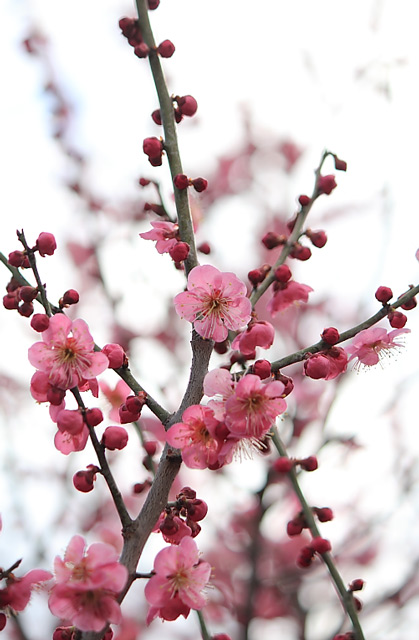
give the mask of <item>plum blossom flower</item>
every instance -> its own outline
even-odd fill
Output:
[[[219,468],[224,464],[230,462],[232,457],[234,446],[237,440],[231,439],[225,443],[225,436],[230,434],[224,429],[224,425],[215,419],[213,409],[200,405],[192,405],[184,411],[181,422],[171,426],[167,433],[167,441],[171,446],[181,449],[183,461],[190,468]]]
[[[180,293],[175,297],[174,302],[176,311],[181,318],[185,318],[193,324],[197,333],[206,339],[212,339],[219,343],[227,338],[228,330],[238,330],[247,324],[251,317],[251,302],[246,296],[246,285],[232,273],[224,273],[209,265],[194,267],[189,274],[188,279],[187,291]]]
[[[30,571],[21,578],[16,577],[11,573],[6,579],[6,587],[0,590],[0,608],[9,607],[15,611],[23,611],[29,602],[33,588],[43,582],[50,580],[53,576],[50,572],[39,569],[35,569]]]
[[[63,559],[57,556],[54,563],[56,583],[52,589],[49,600],[49,608],[53,614],[70,622],[82,631],[100,631],[108,622],[119,623],[121,619],[121,613],[119,604],[116,599],[119,593],[125,585],[128,575],[127,569],[117,561],[118,555],[114,547],[105,543],[94,543],[85,552],[85,541],[83,537],[76,535],[71,540],[68,546]]]
[[[262,321],[260,322],[255,322],[250,324],[245,332],[238,334],[231,344],[231,348],[238,350],[244,355],[252,355],[254,352],[257,346],[267,349],[273,344],[275,333],[274,327],[268,322]]]
[[[201,610],[207,602],[202,592],[209,580],[211,573],[211,567],[208,562],[200,561],[197,545],[191,537],[185,536],[178,545],[173,545],[162,550],[157,555],[154,562],[154,570],[155,574],[148,582],[145,588],[145,597],[151,606],[147,616],[147,623],[151,622],[157,615],[166,620],[175,620],[181,615],[188,617],[190,609]]]
[[[304,363],[304,374],[313,379],[323,379],[328,380],[336,378],[337,376],[346,371],[348,359],[346,351],[342,347],[333,346],[325,351],[310,355]]]
[[[400,335],[411,331],[408,329],[394,329],[388,333],[384,328],[376,327],[372,327],[358,333],[346,350],[350,354],[349,361],[357,357],[358,361],[354,366],[358,369],[361,365],[370,366],[376,365],[383,357],[393,350],[399,351],[403,344],[395,340]]]
[[[232,395],[227,400],[225,404],[225,422],[231,433],[237,437],[254,438],[258,439],[265,435],[275,421],[276,417],[284,412],[287,406],[283,398],[284,388],[283,382],[275,381],[265,384],[257,375],[249,374],[242,378],[237,384]]]
[[[49,327],[42,334],[43,342],[37,342],[29,348],[29,360],[34,367],[48,374],[50,383],[63,390],[85,385],[87,381],[92,384],[95,378],[108,367],[108,359],[104,353],[94,351],[94,342],[87,325],[83,320],[79,319],[72,322],[69,318],[62,314],[57,314],[50,319]]]
[[[309,293],[313,291],[313,290],[310,286],[293,281],[289,281],[285,283],[280,283],[274,294],[273,298],[268,302],[267,309],[273,317],[279,312],[285,310],[294,303],[299,302],[307,303]]]
[[[167,221],[155,221],[150,223],[153,228],[152,230],[139,234],[141,238],[156,241],[156,250],[161,254],[168,252],[174,248],[179,243],[179,228],[177,224]]]

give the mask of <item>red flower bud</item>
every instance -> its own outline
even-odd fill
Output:
[[[150,10],[154,10],[159,6],[160,2],[160,0],[148,0],[148,9]]]
[[[263,380],[271,376],[271,364],[268,360],[260,359],[255,362],[253,366],[253,373]]]
[[[199,499],[194,499],[188,503],[186,507],[188,515],[188,519],[194,522],[198,522],[205,518],[207,514],[208,510],[208,505],[203,500]]]
[[[305,261],[309,259],[310,258],[312,254],[310,248],[302,245],[296,242],[293,248],[290,253],[290,257],[292,257],[301,261]]]
[[[127,444],[128,440],[128,434],[126,430],[122,427],[116,426],[111,426],[106,428],[104,432],[102,437],[101,444],[111,451],[116,449],[120,450],[124,448]]]
[[[402,313],[397,311],[393,311],[388,314],[388,318],[391,326],[394,328],[403,328],[405,325],[407,321],[407,316]]]
[[[157,51],[160,56],[164,58],[170,58],[173,54],[175,50],[175,47],[173,43],[169,40],[165,40],[157,47]]]
[[[41,256],[49,255],[53,255],[57,247],[55,238],[53,234],[45,232],[41,232],[36,242],[36,246]]]
[[[96,475],[99,470],[96,466],[92,465],[88,465],[87,470],[83,470],[76,472],[73,477],[73,484],[78,491],[87,493],[93,490],[94,481],[96,480]]]
[[[93,427],[94,427],[100,424],[103,420],[103,415],[102,411],[98,408],[92,408],[94,409],[90,409],[86,410],[85,415],[85,421],[88,426]]]
[[[28,286],[23,286],[19,288],[18,292],[20,300],[21,300],[28,303],[32,302],[36,297],[38,294],[38,290],[36,287]]]
[[[330,345],[334,345],[338,343],[340,336],[340,335],[337,329],[333,327],[325,328],[321,335],[322,340],[327,343]]]
[[[408,301],[400,306],[404,310],[411,310],[417,306],[417,302],[415,296]]]
[[[299,203],[302,207],[307,206],[310,204],[311,200],[307,195],[300,195],[298,199]]]
[[[19,314],[25,317],[30,317],[34,311],[34,307],[32,303],[30,302],[22,302],[17,309]]]
[[[364,580],[360,579],[356,579],[352,581],[349,586],[349,591],[353,592],[354,591],[359,591],[363,589],[365,583]]]
[[[321,508],[316,508],[316,507],[313,509],[317,516],[320,522],[327,522],[332,520],[334,516],[333,513],[332,509],[331,509],[327,507]]]
[[[274,462],[272,466],[273,470],[277,472],[278,473],[287,473],[293,468],[294,468],[296,462],[295,459],[293,459],[286,457],[278,457]]]
[[[179,190],[183,190],[187,188],[190,184],[189,178],[184,174],[177,174],[174,178],[173,180],[175,187],[179,189]]]
[[[155,441],[148,441],[143,443],[143,447],[146,452],[149,456],[152,456],[156,453],[157,449],[157,442]]]
[[[134,53],[137,57],[141,58],[145,58],[149,56],[150,50],[148,46],[147,46],[145,42],[141,42],[135,46],[134,49]]]
[[[102,352],[107,356],[109,361],[108,368],[117,369],[123,366],[128,364],[128,360],[124,350],[119,344],[111,343],[106,345],[102,348]]]
[[[141,177],[138,182],[139,182],[139,185],[143,187],[148,186],[150,184],[150,180],[145,178]]]
[[[304,459],[302,459],[298,460],[298,464],[300,465],[303,470],[310,472],[316,470],[318,467],[318,462],[316,457],[315,456],[311,456]]]
[[[313,245],[317,247],[317,248],[321,248],[325,245],[327,241],[327,237],[325,232],[322,230],[316,231],[312,231],[308,230],[306,233],[307,237],[309,238]]]
[[[19,305],[19,300],[16,294],[8,294],[3,297],[3,305],[5,309],[10,310],[14,310],[18,309]]]
[[[176,101],[179,109],[182,115],[191,117],[196,113],[198,106],[196,99],[190,95],[185,95],[187,96],[176,97]]]
[[[75,304],[79,302],[79,294],[76,290],[72,289],[70,289],[65,292],[60,300],[60,307],[68,306],[71,305]]]
[[[38,332],[42,332],[46,330],[48,328],[50,320],[48,316],[45,314],[35,314],[31,319],[30,324],[33,329]]]
[[[274,232],[268,232],[262,237],[262,242],[267,249],[270,250],[285,243],[286,239],[278,234]]]
[[[317,190],[319,194],[323,194],[330,195],[333,189],[337,187],[335,176],[331,174],[332,175],[319,176],[317,183]]]
[[[13,266],[18,268],[22,266],[25,260],[26,256],[22,251],[17,250],[10,253],[9,252],[8,260],[9,264]]]
[[[191,181],[194,188],[197,192],[200,192],[205,191],[208,185],[208,181],[201,177],[197,177],[199,178],[196,178]]]
[[[388,303],[391,298],[393,297],[393,293],[391,289],[391,288],[383,286],[379,286],[375,293],[375,298],[380,302],[384,304]]]
[[[206,255],[210,254],[211,250],[210,244],[206,242],[202,242],[197,248],[197,250]]]
[[[335,155],[334,154],[334,159],[335,169],[337,170],[344,171],[344,173],[347,169],[347,165],[346,161],[340,159]]]
[[[289,281],[292,276],[292,274],[290,268],[286,265],[284,264],[280,266],[275,270],[275,279],[281,283],[285,283]]]
[[[315,551],[320,554],[323,554],[331,550],[331,545],[330,541],[321,537],[314,537],[311,542],[311,546],[314,550]]]
[[[169,254],[173,260],[177,263],[184,261],[188,257],[190,249],[189,244],[185,242],[178,242],[173,248],[169,250]]]
[[[155,137],[149,137],[144,139],[143,144],[143,150],[145,154],[152,158],[157,158],[155,157],[161,156],[163,149],[162,141]]]

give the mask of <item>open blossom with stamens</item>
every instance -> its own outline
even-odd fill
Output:
[[[250,321],[251,315],[251,302],[246,296],[246,285],[232,273],[224,273],[209,265],[194,267],[189,274],[188,279],[187,291],[180,293],[175,297],[174,302],[176,311],[181,318],[185,318],[194,325],[195,331],[204,338],[221,342],[227,338],[228,330],[234,331],[240,329]]]
[[[262,382],[259,376],[250,374],[243,377],[237,384],[232,395],[227,400],[225,404],[225,422],[231,433],[236,437],[255,438],[260,438],[269,431],[270,427],[274,424],[276,417],[285,412],[287,405],[283,398],[284,386],[281,382],[277,381],[266,383]]]
[[[83,537],[76,535],[71,540],[68,546],[63,559],[56,557],[54,564],[56,583],[52,589],[49,600],[49,608],[53,614],[73,624],[82,631],[100,631],[108,622],[119,623],[121,619],[121,613],[119,604],[116,598],[125,585],[128,575],[127,569],[117,561],[118,555],[114,547],[105,543],[94,543],[85,551],[85,541]]]
[[[393,350],[399,350],[404,344],[395,340],[400,335],[411,331],[408,329],[397,329],[393,330],[388,333],[384,328],[376,327],[372,327],[362,331],[356,335],[351,344],[346,349],[350,355],[349,361],[355,358],[359,359],[356,365],[358,367],[362,364],[367,366],[371,366],[375,365],[389,352]]]
[[[180,541],[179,545],[173,545],[161,550],[157,555],[154,562],[154,574],[148,582],[145,588],[145,597],[151,606],[147,616],[147,623],[151,622],[157,615],[166,620],[175,620],[181,615],[187,617],[191,609],[200,610],[206,605],[206,600],[202,592],[209,580],[211,573],[211,567],[208,562],[200,561],[197,545],[191,537],[187,536]]]
[[[219,468],[224,464],[230,462],[237,439],[232,438],[226,441],[224,437],[230,435],[221,423],[215,419],[213,409],[199,405],[192,405],[184,411],[181,422],[171,426],[167,433],[167,441],[171,446],[181,449],[183,461],[189,468]]]
[[[274,316],[279,312],[284,310],[295,303],[302,302],[306,303],[308,300],[308,294],[314,290],[310,286],[292,281],[287,281],[289,282],[279,284],[276,290],[273,297],[269,302],[266,309]]]
[[[94,342],[87,325],[83,320],[79,319],[72,321],[63,314],[57,314],[50,319],[49,327],[42,334],[43,342],[38,342],[31,346],[28,353],[30,363],[39,370],[48,374],[50,383],[60,389],[68,389],[86,384],[86,380],[93,383],[95,378],[108,367],[108,359],[104,353],[94,351]]]

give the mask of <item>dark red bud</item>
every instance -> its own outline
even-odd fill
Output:
[[[26,255],[22,252],[17,250],[10,253],[9,252],[8,260],[9,264],[13,266],[18,268],[22,266],[25,260]]]
[[[380,302],[384,304],[388,303],[391,298],[393,297],[393,293],[391,289],[391,288],[384,286],[379,286],[375,293],[375,298]]]
[[[307,195],[300,195],[298,199],[299,203],[302,207],[308,206],[310,204],[311,200]]]
[[[332,175],[319,176],[317,183],[317,190],[319,194],[323,194],[330,195],[333,189],[337,187],[335,176],[331,174]]]
[[[402,313],[397,311],[393,311],[388,314],[388,318],[391,326],[394,328],[403,328],[405,325],[407,321],[407,316]]]
[[[321,537],[314,537],[311,542],[311,546],[314,550],[315,551],[320,554],[323,554],[331,550],[331,545],[330,541]]]
[[[262,242],[267,249],[270,250],[285,243],[286,239],[278,234],[274,232],[268,232],[262,237]]]
[[[160,56],[164,58],[170,58],[173,54],[175,50],[175,47],[173,43],[169,40],[165,40],[157,47],[157,51]]]
[[[190,181],[188,177],[184,174],[177,174],[174,178],[173,180],[175,187],[179,189],[179,190],[183,190],[187,188],[190,184]]]
[[[207,189],[208,184],[207,180],[201,177],[197,177],[199,178],[196,178],[191,181],[194,188],[197,192],[202,192]]]
[[[326,233],[322,230],[316,231],[312,231],[308,230],[306,233],[307,236],[315,247],[320,248],[324,247],[327,242],[327,237]]]
[[[198,106],[196,99],[190,95],[185,95],[187,96],[176,97],[176,101],[181,114],[190,117],[196,113]]]
[[[134,53],[137,57],[141,58],[145,58],[149,56],[150,51],[149,47],[143,42],[141,42],[134,47]]]
[[[335,169],[340,171],[344,171],[344,173],[347,169],[347,165],[346,161],[340,159],[335,155],[334,154],[334,159]]]
[[[178,242],[173,248],[169,250],[169,254],[173,260],[177,263],[184,261],[188,257],[190,249],[189,244],[185,242]]]
[[[294,247],[291,251],[290,253],[290,257],[292,257],[301,261],[305,261],[309,259],[310,258],[312,254],[310,248],[302,245],[298,243],[295,243]]]
[[[210,254],[211,250],[211,248],[208,242],[202,242],[197,248],[197,250],[206,255]]]
[[[304,459],[302,459],[298,460],[298,464],[306,471],[311,471],[309,472],[316,470],[318,467],[318,462],[316,457],[315,456],[311,456]]]
[[[278,457],[274,462],[272,466],[273,470],[277,472],[278,473],[287,473],[293,468],[294,468],[296,462],[294,459],[286,457]]]
[[[34,308],[33,304],[30,302],[23,302],[18,306],[18,310],[17,308],[19,314],[25,317],[29,317],[33,314]]]
[[[289,281],[292,276],[291,270],[290,269],[287,265],[283,264],[278,267],[275,271],[275,279],[281,283],[285,283]]]
[[[42,332],[48,329],[50,320],[48,316],[45,314],[35,314],[31,319],[30,324],[33,329],[38,332]]]
[[[253,366],[253,373],[263,380],[271,376],[271,364],[268,360],[260,359],[255,362]]]
[[[322,340],[327,343],[330,345],[334,345],[339,342],[340,336],[340,335],[337,329],[333,327],[325,328],[321,335]]]

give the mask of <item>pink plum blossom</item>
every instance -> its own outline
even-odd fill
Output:
[[[289,281],[285,283],[282,283],[275,292],[273,297],[267,305],[267,309],[274,317],[278,312],[283,311],[294,303],[301,302],[307,303],[308,299],[308,294],[314,290],[310,286],[293,281]]]
[[[212,339],[220,343],[227,338],[228,330],[234,331],[240,329],[250,321],[251,315],[251,302],[246,296],[246,285],[232,273],[224,273],[209,265],[193,267],[188,277],[187,291],[180,293],[175,297],[174,302],[176,311],[181,318],[185,318],[193,324],[197,333],[206,339]]]
[[[231,344],[231,348],[239,351],[244,355],[252,355],[254,352],[257,346],[267,349],[273,344],[275,333],[274,327],[268,322],[263,321],[251,323],[245,332],[238,334]]]
[[[155,221],[151,223],[153,229],[147,232],[141,233],[138,235],[142,238],[156,241],[156,250],[161,254],[168,252],[174,248],[179,243],[179,228],[177,224],[167,221]]]
[[[328,380],[333,379],[346,371],[348,359],[346,352],[342,347],[333,346],[325,351],[310,355],[304,363],[304,374],[313,379],[323,379]]]
[[[231,460],[235,443],[234,438],[226,444],[225,439],[226,432],[221,423],[215,419],[213,409],[200,405],[192,405],[184,411],[181,422],[171,426],[167,433],[167,444],[182,450],[182,459],[189,468],[218,468]]]
[[[0,608],[4,608],[8,606],[15,611],[23,611],[29,602],[31,593],[35,586],[52,578],[52,573],[39,569],[35,569],[30,571],[21,578],[15,577],[12,573],[6,580],[6,587],[0,590]]]
[[[119,604],[116,598],[125,585],[128,577],[128,570],[117,561],[118,555],[114,547],[105,543],[94,543],[85,552],[85,541],[83,537],[76,535],[71,540],[68,546],[63,559],[57,556],[54,563],[56,583],[52,589],[49,600],[49,608],[54,615],[70,622],[82,631],[100,631],[108,622],[119,623],[121,619],[121,613]]]
[[[237,384],[232,395],[227,400],[225,404],[225,422],[231,433],[235,436],[249,438],[261,438],[270,428],[274,424],[276,417],[284,412],[287,406],[283,398],[284,386],[280,381],[265,383],[256,375],[250,374],[243,377]]]
[[[359,359],[355,367],[360,367],[361,365],[370,366],[376,365],[383,357],[393,350],[398,351],[404,344],[395,340],[401,334],[409,333],[410,329],[395,329],[387,333],[386,329],[378,327],[372,327],[362,331],[356,335],[352,342],[352,344],[348,346],[346,350],[350,354],[349,361],[355,358]]]
[[[154,562],[154,570],[155,574],[148,582],[145,588],[145,597],[151,606],[147,616],[147,623],[149,623],[157,616],[167,620],[173,620],[182,615],[186,618],[191,609],[201,610],[207,602],[202,592],[209,580],[211,573],[211,567],[208,562],[200,561],[197,545],[191,537],[185,536],[178,545],[173,545],[162,550],[157,555]]]
[[[83,385],[89,382],[106,369],[108,365],[108,359],[104,353],[94,351],[94,342],[87,325],[83,320],[79,319],[72,322],[68,317],[62,314],[57,314],[51,318],[48,329],[42,332],[43,342],[37,342],[29,348],[29,362],[39,370],[48,374],[50,383],[63,390]]]

